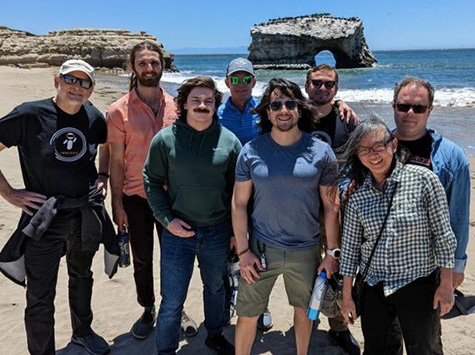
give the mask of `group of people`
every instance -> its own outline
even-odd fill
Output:
[[[128,65],[132,73],[130,91],[107,109],[106,119],[88,100],[95,86],[94,69],[81,60],[67,60],[55,78],[57,93],[55,98],[22,104],[0,120],[0,150],[17,145],[26,189],[14,189],[0,171],[0,195],[23,211],[17,230],[0,253],[0,270],[14,281],[28,286],[25,319],[29,352],[33,354],[54,354],[54,297],[60,257],[66,255],[73,340],[92,354],[104,354],[110,350],[108,343],[91,329],[92,260],[100,242],[104,243],[110,276],[115,272],[118,250],[113,227],[102,202],[110,182],[113,220],[120,231],[129,231],[137,299],[144,311],[130,330],[135,339],[146,339],[155,327],[155,341],[158,354],[174,354],[178,348],[180,329],[190,337],[198,332],[196,324],[183,310],[196,257],[202,282],[207,346],[220,354],[251,354],[258,324],[264,330],[271,328],[269,298],[276,279],[282,274],[289,303],[294,309],[294,325],[297,354],[307,354],[313,323],[306,314],[316,276],[324,270],[328,278],[343,275],[343,301],[339,315],[329,319],[331,338],[349,354],[360,354],[360,347],[347,327],[360,315],[367,354],[402,354],[403,342],[408,354],[442,354],[440,317],[453,307],[453,290],[463,282],[468,238],[470,191],[470,174],[468,161],[459,147],[426,126],[434,101],[434,89],[427,81],[409,76],[396,86],[392,104],[396,128],[392,132],[379,117],[360,122],[355,113],[342,102],[333,101],[338,91],[338,73],[333,67],[323,64],[308,70],[305,85],[306,97],[298,85],[281,77],[270,80],[261,99],[251,96],[257,79],[251,62],[239,57],[228,64],[225,82],[231,94],[224,104],[215,82],[210,77],[195,77],[182,83],[175,100],[159,86],[163,70],[163,55],[157,43],[145,40],[132,48]],[[223,336],[223,327],[230,322],[227,263],[231,249],[238,255],[241,272],[236,308],[237,318],[234,346]],[[153,276],[154,226],[160,241],[160,306],[156,315]],[[368,269],[363,285],[361,314],[357,313],[352,295],[353,281],[358,270]],[[98,152],[100,165],[96,170],[95,157]]]

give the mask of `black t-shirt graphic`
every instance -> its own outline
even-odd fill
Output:
[[[0,121],[0,140],[6,147],[17,146],[19,151],[21,167],[26,189],[43,194],[47,196],[64,195],[68,197],[77,197],[87,194],[97,178],[97,172],[95,166],[95,160],[98,144],[106,142],[107,134],[105,120],[101,113],[89,102],[83,105],[78,113],[71,115],[63,111],[50,99],[25,103],[17,107]]]

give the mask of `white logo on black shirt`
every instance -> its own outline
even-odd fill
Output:
[[[87,143],[84,134],[79,130],[75,128],[71,127],[67,127],[59,130],[51,137],[50,141],[50,145],[54,148],[56,160],[57,159],[64,162],[73,162],[78,160],[84,156],[86,152],[87,148]]]

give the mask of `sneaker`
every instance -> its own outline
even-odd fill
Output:
[[[338,346],[344,350],[350,355],[360,355],[361,352],[359,343],[357,341],[353,336],[349,330],[339,332],[331,330],[329,330],[328,334],[338,345]]]
[[[257,328],[262,331],[265,332],[269,330],[273,327],[273,323],[272,316],[270,311],[267,307],[265,311],[265,312],[259,316],[257,323]]]
[[[94,355],[100,355],[105,354],[110,352],[109,344],[105,340],[105,339],[93,332],[83,337],[80,337],[73,335],[71,339],[72,343],[79,345],[85,348],[88,353]]]
[[[214,350],[220,355],[234,355],[235,353],[235,349],[233,345],[227,341],[227,340],[222,333],[218,335],[212,336],[208,336],[205,341],[205,345],[210,348]]]
[[[183,334],[187,337],[193,337],[197,335],[198,333],[198,329],[197,325],[195,321],[186,315],[185,311],[182,311],[181,326],[181,330]]]
[[[152,330],[156,316],[155,308],[152,309],[154,310],[150,311],[145,310],[142,315],[134,324],[131,331],[133,337],[139,340],[146,339]]]

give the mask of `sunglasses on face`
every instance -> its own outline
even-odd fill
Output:
[[[73,85],[79,82],[80,86],[85,89],[90,89],[93,85],[92,81],[88,79],[81,79],[69,74],[65,74],[67,75],[61,75],[61,77],[64,81],[66,83],[70,85]]]
[[[364,156],[369,155],[371,151],[378,153],[384,151],[391,140],[392,142],[392,138],[389,140],[381,141],[375,144],[374,146],[370,147],[358,147],[357,150],[357,154],[360,156]]]
[[[252,74],[247,76],[242,76],[244,77],[240,78],[237,76],[232,76],[230,77],[230,81],[233,86],[237,86],[240,83],[247,85],[251,83],[253,78]]]
[[[298,106],[298,102],[294,100],[289,100],[287,101],[275,101],[270,103],[269,106],[271,111],[278,111],[284,106],[289,110],[293,110],[297,108]]]
[[[336,81],[329,81],[315,80],[311,80],[312,85],[317,88],[320,88],[323,84],[326,89],[330,89],[334,88],[337,83]]]
[[[409,112],[409,111],[412,107],[412,109],[415,114],[421,114],[426,112],[429,106],[427,105],[415,105],[399,103],[396,103],[396,107],[397,111],[405,113]]]

